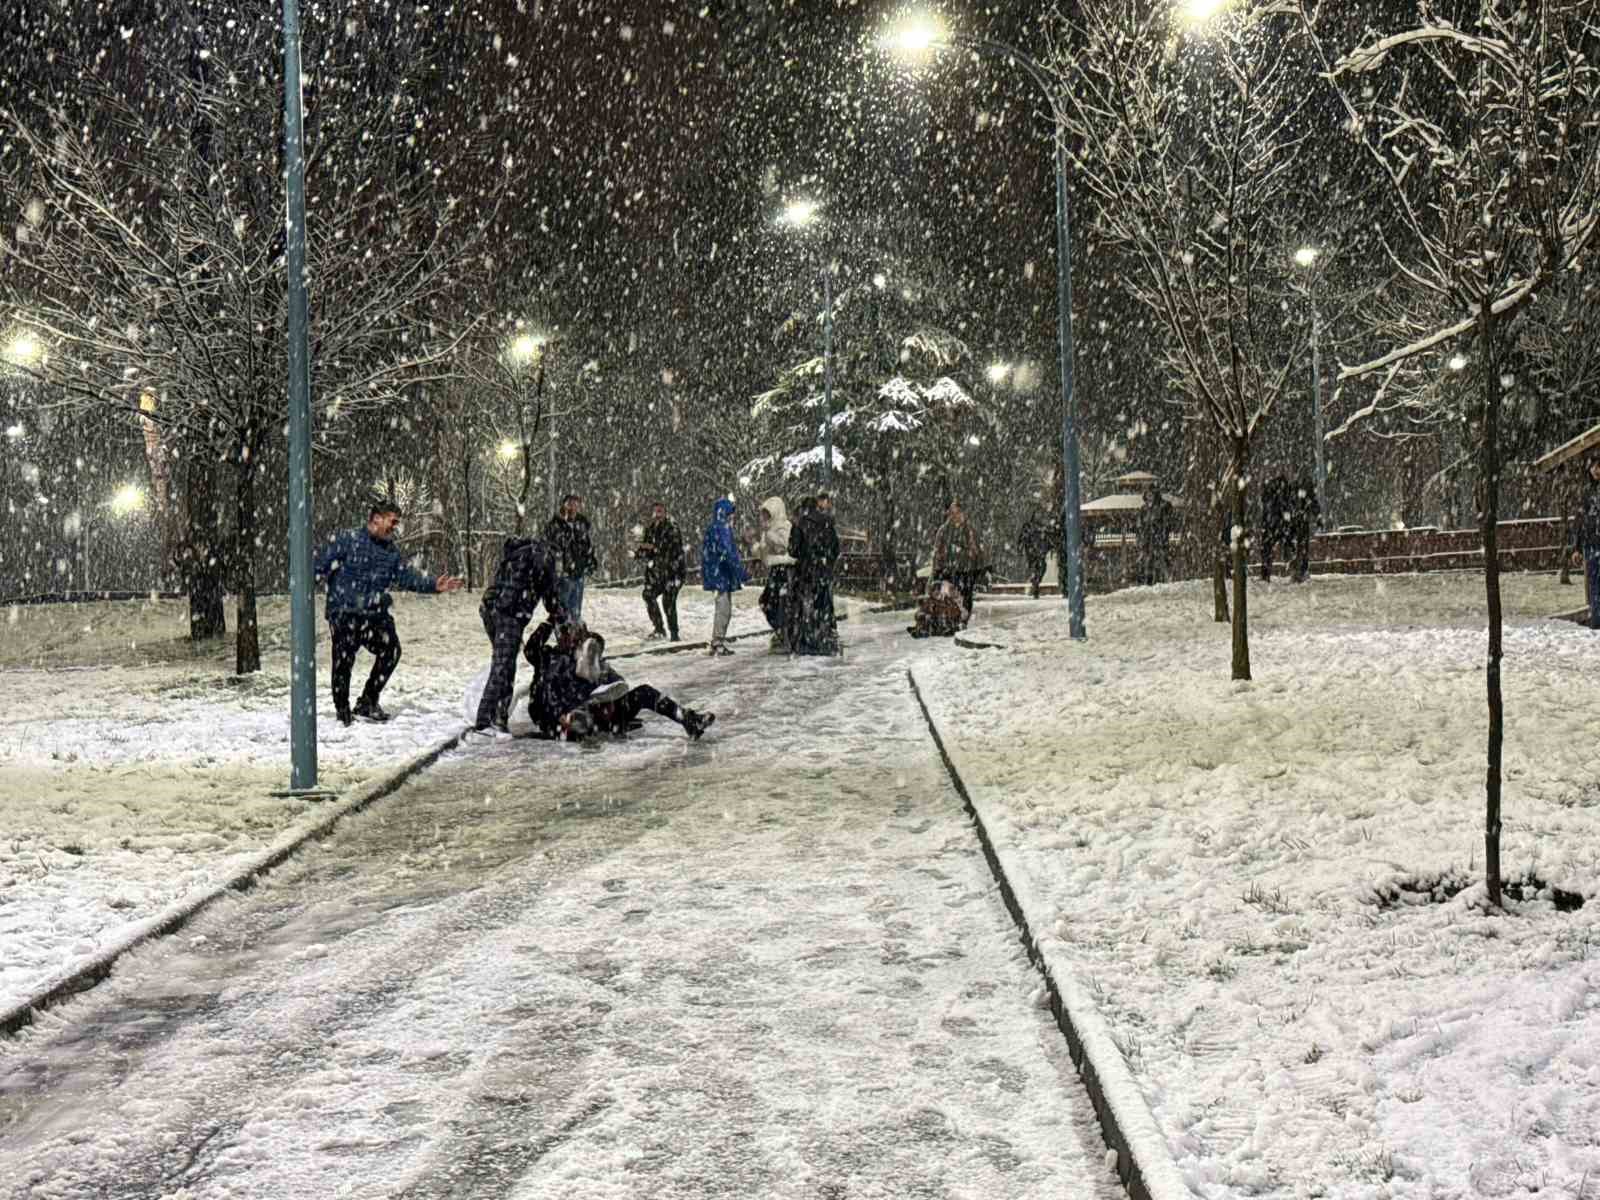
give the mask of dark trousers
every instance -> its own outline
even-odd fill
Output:
[[[352,673],[358,651],[364,648],[376,658],[358,703],[375,705],[401,657],[401,648],[393,618],[387,611],[368,613],[332,613],[328,618],[332,644],[331,687],[336,710],[345,711],[350,709],[349,694]]]
[[[1262,571],[1261,578],[1265,581],[1270,581],[1271,576],[1273,553],[1277,543],[1275,539],[1263,538],[1261,545],[1261,557]]]
[[[1589,628],[1600,630],[1600,548],[1584,551],[1585,580],[1589,607]]]
[[[1028,558],[1028,564],[1030,583],[1030,595],[1036,597],[1047,567],[1047,560],[1041,556],[1040,558]]]
[[[501,614],[479,613],[492,645],[492,661],[489,675],[477,711],[475,725],[479,728],[486,728],[493,723],[504,723],[508,717],[510,703],[514,694],[516,669],[526,622],[513,616]]]
[[[677,596],[680,585],[646,583],[643,596],[652,625],[656,632],[664,632],[662,610],[665,609],[665,629],[675,640],[679,635],[677,607]],[[656,603],[659,596],[660,606]]]
[[[975,593],[978,577],[977,572],[954,572],[949,575],[950,581],[954,583],[960,591],[963,603],[967,611],[969,621],[973,613],[975,601]]]
[[[1303,582],[1307,580],[1310,572],[1309,567],[1310,542],[1309,537],[1304,538],[1296,537],[1293,543],[1292,551],[1293,557],[1293,576],[1296,582]]]
[[[616,701],[590,706],[598,727],[621,732],[644,710],[653,711],[677,723],[682,724],[683,710],[673,699],[649,685],[637,685]]]

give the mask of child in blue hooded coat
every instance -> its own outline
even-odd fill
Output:
[[[703,537],[701,569],[703,589],[715,593],[714,619],[709,654],[726,655],[733,653],[727,644],[727,633],[732,611],[732,593],[740,589],[749,577],[738,551],[733,532],[733,519],[736,507],[732,500],[724,498],[715,501],[711,523],[707,526]]]

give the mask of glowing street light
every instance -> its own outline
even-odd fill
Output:
[[[5,427],[4,434],[8,439],[15,440],[22,438],[26,431],[24,426],[18,422]]]
[[[1314,265],[1319,255],[1319,251],[1315,248],[1310,246],[1303,246],[1295,251],[1294,258],[1295,263],[1303,268],[1308,268]]]
[[[497,450],[498,457],[503,461],[509,461],[517,457],[520,452],[521,448],[517,442],[508,439],[499,443]]]
[[[24,368],[32,367],[44,358],[44,347],[33,334],[24,331],[15,335],[9,340],[0,356],[13,365]]]
[[[777,219],[777,223],[800,228],[807,227],[816,221],[820,214],[820,205],[815,201],[807,199],[797,199],[787,204]]]
[[[1184,0],[1181,9],[1181,15],[1184,21],[1192,27],[1203,24],[1219,14],[1228,6],[1229,0]]]
[[[998,385],[1006,379],[1011,370],[1011,365],[1002,361],[997,361],[990,364],[986,369],[986,374],[991,384]]]
[[[903,21],[880,42],[881,47],[904,57],[924,55],[941,48],[958,47],[1004,59],[1021,69],[1043,91],[1056,118],[1055,145],[1058,305],[1058,349],[1060,364],[1062,427],[1063,511],[1065,531],[1063,595],[1068,605],[1070,637],[1085,640],[1084,591],[1081,550],[1081,475],[1073,381],[1073,339],[1071,319],[1071,270],[1066,141],[1059,119],[1064,106],[1055,81],[1039,62],[1006,43],[946,33],[931,17],[920,16]]]
[[[146,495],[141,488],[133,484],[127,484],[118,489],[113,495],[108,506],[116,516],[127,516],[145,507]]]
[[[512,358],[520,362],[527,362],[534,361],[542,354],[543,340],[531,334],[524,334],[516,337],[511,343],[509,350]]]
[[[1468,365],[1468,360],[1464,355],[1457,353],[1448,360],[1448,366],[1450,370],[1457,372],[1463,371]]]

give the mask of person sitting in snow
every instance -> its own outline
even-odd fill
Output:
[[[954,582],[947,580],[935,580],[930,583],[929,592],[919,604],[913,623],[906,631],[916,638],[935,637],[952,637],[965,626],[968,613],[963,604],[961,591]]]
[[[567,623],[556,629],[553,646],[546,632],[550,622],[546,622],[529,642],[529,656],[538,655],[539,669],[530,696],[529,717],[546,737],[577,741],[598,733],[607,732],[620,735],[639,726],[638,716],[647,709],[681,725],[692,740],[698,740],[714,721],[716,715],[687,709],[647,683],[631,687],[604,659],[604,639],[580,623]]]

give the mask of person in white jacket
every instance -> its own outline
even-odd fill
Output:
[[[785,608],[790,592],[790,567],[794,561],[787,553],[791,529],[785,503],[781,497],[773,496],[763,501],[760,507],[761,531],[750,555],[751,559],[761,561],[767,568],[766,582],[759,602],[773,632],[770,646],[772,652],[783,652],[788,648],[785,636]]]

